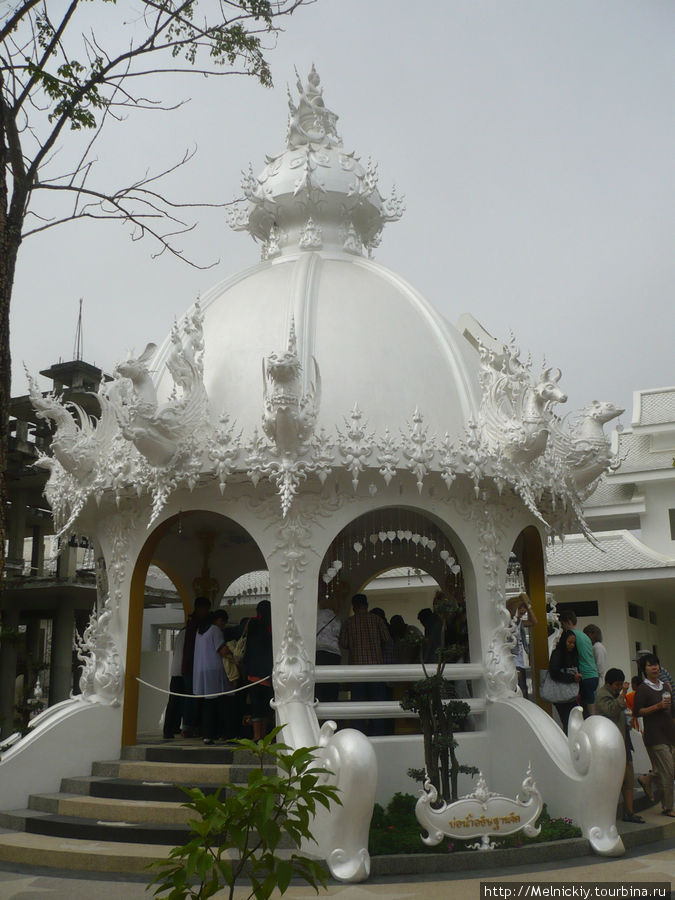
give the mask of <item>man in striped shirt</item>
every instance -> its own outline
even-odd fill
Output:
[[[349,653],[349,663],[353,665],[382,665],[385,657],[385,648],[392,640],[385,622],[379,617],[368,611],[368,601],[365,594],[356,594],[352,599],[353,615],[343,622],[340,637],[340,646]],[[380,701],[386,699],[386,685],[381,682],[364,681],[351,683],[351,701]],[[372,735],[383,734],[383,719],[375,718],[370,720],[368,725],[360,720],[353,723],[354,727]]]

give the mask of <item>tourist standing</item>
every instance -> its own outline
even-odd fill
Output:
[[[516,617],[516,642],[511,650],[518,675],[518,684],[525,699],[529,699],[529,694],[527,680],[527,665],[529,661],[530,645],[527,629],[536,625],[538,621],[531,607],[528,595],[524,592],[507,600],[507,608],[512,618]]]
[[[254,740],[261,740],[270,729],[272,714],[270,704],[273,697],[271,678],[273,663],[273,650],[271,620],[271,605],[269,600],[262,600],[256,605],[257,616],[249,620],[247,630],[246,650],[243,665],[247,680],[255,685],[248,690],[251,714],[251,722]]]
[[[316,665],[336,666],[341,664],[342,656],[339,640],[342,626],[342,621],[333,609],[329,600],[325,597],[322,604],[317,612],[316,643],[315,659]],[[330,683],[316,683],[315,688],[316,699],[322,702],[332,702],[337,701],[339,694],[339,683],[335,681]]]
[[[575,682],[580,685],[582,675],[579,671],[579,658],[576,646],[576,636],[574,631],[564,629],[551,656],[549,664],[549,675],[555,681],[567,683]],[[559,715],[564,733],[568,734],[568,722],[571,711],[577,704],[577,700],[573,700],[554,704]]]
[[[205,744],[213,744],[216,739],[224,736],[226,708],[223,693],[233,689],[227,677],[221,659],[230,652],[226,646],[223,631],[220,622],[226,623],[226,613],[223,621],[223,611],[217,611],[213,617],[207,618],[200,623],[195,640],[193,675],[193,691],[195,695],[220,695],[200,698],[200,717],[202,738]]]
[[[180,733],[184,709],[184,698],[174,694],[185,694],[185,684],[182,672],[183,654],[186,630],[184,626],[175,637],[170,673],[169,696],[164,716],[163,731],[164,740],[172,740],[176,734]]]
[[[603,680],[607,670],[608,660],[607,650],[602,642],[602,634],[599,626],[592,624],[588,624],[583,630],[591,641],[594,656],[600,682]]]
[[[443,636],[443,623],[441,618],[430,608],[423,608],[418,613],[417,618],[424,630],[424,637],[421,650],[423,663],[436,663],[440,660],[438,652],[442,646]]]
[[[594,712],[594,698],[599,682],[598,672],[593,651],[593,646],[591,640],[583,631],[576,629],[577,621],[576,614],[570,610],[565,610],[560,615],[560,622],[564,630],[573,630],[576,638],[576,646],[579,662],[579,669],[581,674],[580,691],[580,699],[584,712],[584,719]]]
[[[195,693],[193,689],[194,656],[196,636],[200,626],[209,616],[211,603],[207,597],[200,596],[195,598],[193,614],[189,617],[186,625],[184,641],[181,673],[183,677],[184,691],[187,695]],[[196,735],[199,730],[199,704],[194,700],[186,698],[183,708],[183,736],[188,737]]]
[[[353,665],[382,665],[385,657],[385,649],[391,640],[387,626],[383,620],[368,610],[368,601],[365,594],[356,594],[352,599],[353,615],[343,622],[340,638],[340,647],[349,652],[349,663]],[[356,701],[382,701],[386,699],[386,687],[384,683],[365,681],[351,683],[351,700]],[[354,722],[354,726],[371,735],[380,735],[384,733],[383,720],[375,718],[370,720],[369,725],[362,721]]]
[[[640,816],[635,814],[633,805],[634,799],[633,790],[634,774],[632,760],[633,747],[631,741],[626,716],[626,696],[629,685],[624,680],[625,676],[623,671],[617,668],[609,668],[605,675],[605,683],[596,693],[595,701],[596,713],[609,719],[616,725],[620,732],[624,743],[626,755],[626,763],[622,787],[623,805],[623,821],[628,823],[643,824],[645,820]]]
[[[648,652],[641,659],[644,671],[644,680],[637,688],[634,700],[634,715],[643,719],[644,741],[654,771],[661,785],[663,814],[671,818],[675,818],[673,781],[675,774],[674,756],[675,748],[675,727],[672,714],[670,684],[661,680],[661,669],[658,657],[654,654]]]

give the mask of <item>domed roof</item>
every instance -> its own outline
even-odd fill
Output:
[[[315,429],[324,426],[333,435],[357,405],[369,430],[380,436],[388,429],[397,436],[418,410],[431,434],[462,438],[468,418],[476,415],[480,401],[479,356],[472,346],[405,280],[362,254],[371,254],[385,222],[398,220],[404,208],[398,196],[384,201],[377,188],[376,167],[363,167],[354,153],[346,153],[334,126],[338,117],[325,107],[314,67],[304,88],[298,80],[299,103],[291,101],[286,150],[270,159],[258,178],[249,173],[244,180],[245,201],[232,219],[233,228],[247,231],[262,244],[262,263],[222,282],[201,298],[204,341],[204,383],[214,416],[225,412],[247,434],[260,427],[263,396],[262,361],[272,353],[286,350],[293,331],[306,392],[319,375],[322,392]],[[171,345],[167,339],[154,363],[155,371],[162,372],[157,393],[166,398],[174,385],[165,368]]]
[[[318,364],[322,388],[317,427],[326,426],[332,433],[357,403],[371,429],[381,435],[387,427],[397,433],[418,407],[432,431],[455,438],[463,436],[466,420],[477,412],[480,396],[477,377],[478,353],[406,281],[373,261],[327,250],[287,254],[226,280],[203,296],[200,303],[204,318],[204,383],[214,415],[225,412],[250,434],[260,424],[263,395],[262,361],[273,352],[286,350],[293,322],[307,390],[313,377],[312,356]],[[167,397],[174,383],[167,373],[160,382],[159,393]],[[164,369],[161,355],[156,368]]]
[[[90,499],[150,495],[152,524],[176,488],[216,482],[223,492],[232,473],[256,486],[263,478],[277,490],[286,517],[305,478],[348,475],[356,491],[362,475],[366,486],[412,474],[420,491],[427,475],[439,476],[449,491],[456,479],[478,495],[510,487],[537,519],[560,533],[573,528],[587,532],[580,505],[602,473],[617,464],[602,426],[622,412],[609,403],[594,401],[569,428],[552,410],[566,399],[559,370],[548,366],[535,378],[530,359],[521,362],[514,338],[502,345],[468,315],[459,321],[459,334],[407,281],[370,259],[384,224],[401,217],[402,200],[381,198],[373,165],[363,168],[355,154],[345,152],[335,127],[337,117],[325,106],[314,69],[296,104],[292,100],[286,150],[268,161],[260,177],[245,176],[245,197],[233,223],[262,243],[262,262],[212,288],[173,329],[149,367],[155,344],[117,364],[113,383],[99,387],[101,415],[97,428],[82,411],[75,410],[78,426],[59,398],[30,389],[39,416],[58,422],[54,457],[40,460],[51,472],[46,491],[62,534],[69,530]]]

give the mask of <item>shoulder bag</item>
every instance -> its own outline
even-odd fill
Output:
[[[542,670],[540,674],[540,695],[542,699],[552,703],[569,703],[576,699],[579,692],[579,687],[577,682],[562,682],[554,680],[551,676],[548,670]]]

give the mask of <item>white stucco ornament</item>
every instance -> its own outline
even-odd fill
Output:
[[[113,612],[109,595],[104,599],[100,613],[94,609],[82,636],[76,636],[76,647],[77,657],[82,665],[82,670],[79,683],[82,701],[106,705],[119,706],[122,694],[123,670],[121,663],[119,648],[111,631],[110,624],[113,617]]]
[[[489,791],[484,776],[480,773],[474,791],[456,801],[435,806],[438,798],[436,789],[427,779],[422,793],[416,804],[415,813],[419,823],[427,831],[427,836],[422,836],[422,841],[429,846],[435,846],[445,837],[454,837],[464,839],[480,838],[480,842],[469,849],[490,850],[498,846],[489,839],[491,835],[506,836],[522,830],[528,836],[533,837],[539,834],[541,828],[535,825],[543,807],[543,799],[533,779],[531,766],[529,766],[523,781],[520,794],[514,799]]]
[[[329,471],[329,457],[321,453],[321,441],[312,444],[314,428],[320,405],[321,382],[318,364],[312,356],[312,379],[308,392],[303,392],[302,382],[303,368],[298,357],[294,324],[292,320],[286,351],[271,353],[263,362],[263,390],[264,410],[261,425],[268,442],[256,436],[250,446],[247,458],[249,474],[258,479],[263,475],[268,476],[278,488],[283,515],[288,513],[301,480],[318,470],[325,478]],[[313,458],[316,449],[317,459]]]

